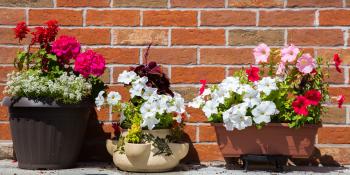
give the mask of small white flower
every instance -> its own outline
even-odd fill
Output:
[[[226,90],[227,91],[231,91],[236,92],[238,89],[240,85],[240,82],[238,78],[236,77],[229,77],[225,78],[219,85],[219,88],[222,89]]]
[[[258,91],[263,92],[267,95],[269,95],[270,94],[272,90],[277,90],[278,88],[276,84],[276,80],[270,77],[265,77],[257,83],[257,87]]]
[[[145,116],[147,117],[143,117],[143,121],[141,125],[141,127],[143,127],[147,126],[148,129],[151,130],[160,122],[159,119],[156,118],[151,116]]]
[[[192,102],[189,102],[188,106],[194,108],[200,108],[201,105],[205,104],[205,102],[202,98],[201,96],[198,96],[194,98]]]
[[[276,107],[275,103],[271,101],[263,101],[255,108],[252,111],[253,117],[254,115],[253,119],[255,123],[259,124],[264,122],[265,123],[269,123],[271,120],[271,115],[274,115],[279,113],[279,112]]]
[[[110,105],[114,106],[118,104],[121,99],[121,95],[117,92],[112,91],[108,94],[107,99],[107,103]]]
[[[223,117],[224,125],[227,130],[231,131],[235,128],[239,130],[241,130],[247,127],[252,125],[252,121],[250,116],[246,116],[247,109],[247,105],[245,103],[241,103],[232,107],[223,113]]]
[[[146,86],[142,95],[142,98],[146,100],[150,98],[152,96],[156,95],[157,93],[157,88],[147,87]]]
[[[215,102],[211,101],[207,101],[204,106],[202,110],[203,110],[203,111],[207,117],[208,118],[213,114],[217,114],[218,112],[217,108],[219,104]]]
[[[100,91],[98,95],[95,99],[95,103],[98,111],[100,111],[101,107],[104,103],[105,99],[104,99],[103,95],[105,92],[104,91]]]
[[[181,96],[180,94],[176,93],[175,94],[173,100],[173,104],[168,107],[169,111],[167,112],[175,112],[181,114],[185,112],[185,109],[184,100]]]
[[[176,118],[177,123],[181,123],[182,122],[182,118],[181,114],[178,114]]]
[[[246,103],[248,107],[252,108],[260,103],[261,101],[260,97],[260,93],[252,88],[248,88],[246,92],[244,93],[243,98],[244,103]]]
[[[129,84],[133,81],[138,78],[138,75],[133,71],[128,71],[124,70],[121,74],[119,74],[118,78],[118,82],[121,83],[125,84]]]

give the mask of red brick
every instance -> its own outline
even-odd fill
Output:
[[[0,121],[8,121],[9,117],[8,119],[9,116],[8,115],[8,107],[4,106],[0,106]]]
[[[113,43],[116,45],[147,45],[151,43],[154,45],[167,45],[168,43],[168,30],[147,29],[121,29],[119,30],[115,30],[113,31],[114,39]]]
[[[185,125],[184,129],[185,135],[188,135],[185,137],[191,138],[189,139],[193,142],[196,142],[196,134],[197,126],[191,125]]]
[[[349,65],[350,63],[350,49],[332,48],[329,48],[325,49],[317,49],[317,56],[318,56],[322,57],[325,61],[329,61],[330,64],[334,64],[333,59],[334,54],[337,53],[339,54],[341,59],[343,60],[342,65]]]
[[[229,31],[229,44],[232,45],[246,46],[247,45],[253,45],[255,46],[261,43],[264,43],[268,45],[272,45],[276,46],[281,45],[279,46],[284,45],[284,30],[243,30],[239,29],[237,30],[233,30]]]
[[[189,117],[188,122],[206,122],[207,120],[206,116],[204,114],[201,109],[191,108],[192,107],[187,107],[186,110],[190,115],[190,119]]]
[[[311,45],[314,46],[339,46],[343,45],[344,41],[343,37],[343,33],[341,30],[335,29],[291,29],[293,30],[288,30],[288,43],[292,43],[299,46]]]
[[[201,64],[253,64],[254,62],[254,58],[252,52],[253,48],[206,48],[204,49],[200,49],[200,60]]]
[[[256,24],[256,13],[251,11],[228,11],[224,10],[226,11],[202,11],[201,16],[201,26],[233,26],[231,25],[238,26],[255,26]]]
[[[101,77],[100,77],[102,81],[106,84],[109,84],[111,80],[110,75],[110,69],[111,68],[107,67]]]
[[[344,73],[344,69],[340,68],[342,69],[342,73],[337,72],[335,68],[330,68],[329,70],[325,68],[324,67],[324,72],[329,74],[329,77],[326,76],[325,79],[327,82],[334,84],[344,84],[345,82]]]
[[[349,26],[350,24],[350,20],[348,20],[350,17],[350,10],[344,10],[339,9],[335,10],[321,10],[319,13],[319,25],[324,26]]]
[[[29,24],[32,25],[42,25],[49,20],[54,19],[58,21],[59,25],[64,25],[62,26],[69,25],[80,26],[83,24],[82,11],[83,10],[76,10],[56,9],[30,9],[29,12]]]
[[[174,83],[197,83],[202,79],[206,79],[208,83],[217,83],[223,80],[225,76],[225,68],[223,67],[172,67],[171,72],[171,82]]]
[[[5,83],[7,80],[7,74],[13,72],[11,71],[17,70],[12,66],[1,66],[0,69],[0,83]]]
[[[11,133],[9,123],[0,123],[0,134],[1,132],[0,136],[0,140],[11,140]]]
[[[107,63],[116,64],[135,64],[139,63],[139,49],[135,48],[94,48],[93,50],[103,55],[106,60]]]
[[[88,10],[87,13],[87,17],[86,21],[87,25],[104,26],[138,26],[140,23],[140,12],[137,10]]]
[[[168,0],[113,0],[113,7],[143,7],[148,8],[152,7],[159,8],[163,8],[167,7],[168,2],[166,1]]]
[[[342,0],[288,0],[287,2],[287,6],[290,7],[342,7]]]
[[[319,128],[318,133],[318,143],[321,144],[349,144],[350,142],[350,126],[348,127],[323,127]]]
[[[197,50],[194,48],[151,48],[149,51],[148,61],[155,61],[160,64],[196,64]],[[145,53],[146,49],[143,49],[143,56]]]
[[[13,29],[14,28],[0,28],[0,44],[19,44],[28,43],[30,42],[30,38],[28,37],[21,41],[21,43],[18,43],[18,39],[15,39],[15,35]]]
[[[163,10],[161,11],[144,11],[143,14],[143,26],[196,26],[197,24],[197,12],[195,11],[175,11]]]
[[[130,99],[130,95],[128,89],[129,88],[127,88],[122,85],[112,85],[114,86],[109,86],[108,91],[111,92],[109,91],[114,91],[119,92],[122,97],[122,101],[125,102],[129,100]]]
[[[86,28],[82,29],[62,29],[59,31],[59,35],[67,35],[76,37],[79,42],[83,44],[91,45],[100,44],[107,44],[109,45],[111,43],[110,38],[110,29],[95,29]]]
[[[222,155],[218,145],[216,143],[214,144],[202,144],[198,143],[200,144],[194,144],[194,148],[195,148],[198,154],[200,161],[205,161],[203,162],[210,161],[223,161],[224,159]]]
[[[0,20],[0,24],[9,25],[14,25],[18,23],[19,22],[25,21],[25,10],[21,9],[1,9],[0,12],[0,16],[1,16]]]
[[[215,128],[212,126],[204,125],[200,125],[199,128],[199,138],[200,142],[216,142],[217,139],[216,134]]]
[[[336,97],[340,95],[344,95],[345,99],[345,102],[343,103],[349,103],[350,101],[350,88],[348,87],[330,87],[329,90],[330,96]],[[337,103],[336,100],[336,98],[332,100],[334,102],[332,103]]]
[[[97,118],[100,122],[101,121],[108,121],[109,119],[109,106],[105,106],[101,108],[99,112],[96,108]]]
[[[252,7],[268,8],[275,7],[283,7],[284,4],[284,0],[229,0],[228,2],[228,6],[231,7],[237,7],[239,8]]]
[[[278,10],[274,11],[260,11],[259,27],[260,26],[314,26],[315,12],[314,10],[305,10],[299,11],[289,10]]]
[[[0,6],[9,7],[42,7],[53,7],[53,1],[51,0],[1,0],[0,2]]]
[[[198,89],[197,87],[189,86],[182,86],[178,87],[172,87],[171,90],[180,94],[184,98],[185,102],[189,102],[193,100],[193,98],[195,98],[198,94]]]
[[[14,62],[14,59],[19,51],[21,51],[24,49],[13,47],[0,47],[0,63],[3,64],[10,64]]]
[[[109,7],[110,5],[110,0],[78,0],[80,1],[74,0],[57,0],[57,2],[56,2],[58,7]]]
[[[172,31],[172,44],[175,45],[225,45],[225,31],[220,29],[216,30],[206,29],[175,29],[173,30]]]
[[[171,4],[171,7],[175,7],[192,8],[199,8],[216,7],[224,7],[225,5],[225,4],[224,0],[170,0]]]
[[[323,113],[321,117],[322,121],[322,123],[327,124],[345,124],[346,122],[346,109],[344,108],[339,109],[338,107],[327,107],[327,112]]]

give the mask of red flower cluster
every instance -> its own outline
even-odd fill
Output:
[[[333,59],[335,63],[336,69],[339,73],[342,73],[342,71],[339,66],[341,66],[339,65],[343,62],[342,61],[337,53],[335,54],[334,55]]]
[[[294,110],[295,113],[301,115],[306,116],[308,115],[308,111],[307,107],[311,105],[315,106],[318,105],[322,97],[321,93],[317,90],[313,89],[314,90],[310,90],[305,93],[304,96],[298,96],[292,104],[292,106]]]
[[[15,38],[18,38],[19,40],[19,42],[26,37],[24,36],[30,32],[30,31],[25,23],[26,22],[21,22],[17,24],[16,28],[13,29],[15,33]]]
[[[58,32],[59,29],[58,24],[56,20],[51,20],[45,23],[48,26],[46,27],[36,27],[35,29],[36,31],[31,33],[33,36],[31,43],[32,45],[36,43],[40,44],[42,46],[47,47],[49,43],[50,42],[54,41]]]
[[[200,89],[200,95],[202,95],[205,89],[207,81],[205,80],[200,80],[200,82],[202,85]]]
[[[248,75],[248,79],[249,81],[254,82],[260,80],[259,72],[259,68],[257,67],[252,67],[251,65],[251,68],[246,70],[246,74]]]

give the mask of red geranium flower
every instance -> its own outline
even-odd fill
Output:
[[[25,38],[25,35],[30,31],[25,23],[26,22],[21,22],[16,25],[16,28],[13,29],[15,33],[15,38],[18,38],[19,40],[20,41]]]
[[[202,95],[205,89],[207,81],[205,80],[200,80],[200,82],[202,85],[200,89],[200,95]]]
[[[308,91],[307,91],[304,96],[305,96],[311,105],[318,105],[322,97],[321,93],[317,90],[313,89]]]
[[[344,95],[339,95],[341,96],[338,96],[337,100],[338,104],[338,108],[342,108],[342,106],[344,102],[345,98]]]
[[[308,111],[307,108],[310,104],[308,99],[303,96],[297,96],[296,100],[292,103],[292,107],[293,107],[295,113],[301,115],[306,116],[308,115]]]
[[[257,67],[252,67],[252,65],[250,69],[246,69],[246,72],[248,76],[248,80],[252,82],[254,82],[260,80],[259,72],[259,68]]]
[[[339,67],[342,62],[342,61],[337,53],[335,54],[334,55],[333,59],[335,63],[336,69],[339,73],[342,73],[342,71],[340,67]]]

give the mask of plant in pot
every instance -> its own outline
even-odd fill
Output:
[[[208,120],[216,128],[217,142],[224,157],[240,157],[243,155],[281,155],[298,158],[306,158],[310,156],[314,149],[315,138],[318,129],[321,125],[321,115],[327,108],[321,104],[329,102],[328,85],[324,79],[327,75],[323,71],[322,63],[322,58],[314,58],[309,54],[302,52],[292,44],[281,49],[271,48],[264,44],[261,44],[254,49],[254,55],[257,63],[260,67],[249,66],[250,68],[236,72],[234,76],[230,76],[225,79],[219,84],[206,89],[205,82],[200,91],[200,95],[193,99],[189,106],[195,108],[201,108]],[[339,70],[340,58],[335,54],[337,70]],[[340,107],[344,99],[343,96],[339,100]]]
[[[44,27],[34,27],[32,34],[32,38],[27,50],[18,53],[14,63],[17,70],[9,74],[4,93],[10,96],[4,98],[3,104],[9,107],[9,118],[13,142],[19,167],[25,169],[58,169],[72,167],[76,161],[80,152],[81,145],[83,140],[89,115],[94,106],[94,100],[100,90],[105,90],[105,84],[98,78],[104,73],[105,67],[105,61],[103,57],[90,49],[82,53],[80,44],[74,37],[66,36],[61,36],[56,39],[59,28],[58,24],[56,20],[49,20]],[[14,30],[17,38],[21,41],[30,31],[24,22],[20,22]]]
[[[170,83],[168,78],[162,71],[160,66],[155,62],[150,62],[146,64],[131,68],[129,71],[125,71],[120,74],[118,78],[118,82],[124,84],[129,90],[131,99],[124,103],[120,102],[121,97],[118,92],[110,92],[107,96],[107,104],[112,106],[113,110],[120,113],[120,119],[118,124],[122,131],[117,141],[107,140],[107,149],[112,156],[115,164],[120,170],[139,172],[160,172],[169,170],[177,166],[180,160],[187,155],[189,147],[188,143],[182,142],[184,121],[186,115],[184,101],[181,95],[170,90]],[[96,105],[101,106],[106,104],[103,90],[96,99]],[[113,128],[119,128],[115,124]]]

